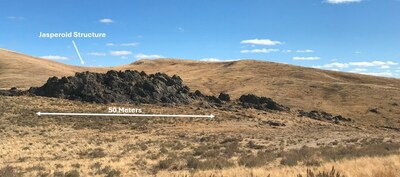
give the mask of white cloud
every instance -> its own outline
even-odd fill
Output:
[[[121,56],[121,59],[127,59],[127,57],[125,56]]]
[[[87,53],[87,55],[96,56],[106,56],[106,53],[94,52],[89,52],[91,53]]]
[[[349,3],[362,2],[362,0],[327,0],[324,2],[332,4],[342,4]]]
[[[358,73],[362,73],[367,71],[367,69],[365,68],[355,68],[351,70],[348,72]]]
[[[137,55],[136,53],[135,58],[140,59],[150,59],[163,58],[163,56],[155,54],[148,55],[140,53],[138,54]]]
[[[227,60],[215,58],[202,58],[204,59],[200,59],[200,61],[209,62],[226,62],[237,61],[240,59],[231,60]]]
[[[389,66],[398,65],[398,63],[390,61],[376,61],[368,62],[364,61],[362,62],[358,62],[340,63],[336,62],[328,64],[319,67],[324,68],[335,68],[333,67],[340,68],[346,68],[351,66],[358,67],[379,67],[383,69],[386,69],[391,67]]]
[[[200,61],[211,62],[219,62],[223,61],[223,60],[216,58],[202,58],[204,59],[200,59]]]
[[[49,55],[47,56],[41,56],[40,58],[51,60],[68,60],[68,57],[53,55]]]
[[[293,60],[318,60],[321,58],[317,57],[293,57]]]
[[[115,46],[115,44],[113,43],[107,43],[106,46]]]
[[[129,55],[133,53],[129,51],[128,51],[112,51],[111,50],[110,55],[115,56],[120,56]]]
[[[395,71],[385,70],[380,70],[383,69],[387,69],[394,65],[398,65],[398,63],[391,61],[374,61],[370,62],[368,61],[364,61],[362,62],[356,62],[340,63],[336,62],[319,66],[313,66],[314,68],[327,69],[331,70],[334,69],[338,69],[351,68],[347,72],[355,73],[360,74],[377,76],[390,77],[398,76],[396,74],[396,69]],[[374,69],[374,72],[369,72],[368,68],[371,67]]]
[[[399,64],[391,61],[385,61],[387,62],[381,61],[373,61],[371,62],[351,62],[348,64],[352,66],[363,67],[371,67],[382,66],[380,67],[385,66],[395,65]]]
[[[293,51],[291,50],[282,50],[282,52],[287,53],[291,53]]]
[[[327,64],[322,66],[322,68],[346,68],[350,66],[346,63],[341,63],[335,62],[333,63]]]
[[[101,23],[110,24],[115,22],[113,20],[108,18],[103,18],[105,19],[100,19],[99,22]]]
[[[135,42],[134,42],[132,43],[128,43],[120,44],[120,46],[137,46],[140,44]]]
[[[11,16],[7,17],[7,19],[12,20],[24,20],[25,18],[24,17],[14,16]]]
[[[252,39],[248,40],[245,40],[241,41],[241,44],[246,44],[261,45],[265,45],[270,46],[279,45],[283,44],[283,43],[279,41],[275,41],[268,39]]]
[[[280,50],[278,49],[267,49],[263,48],[265,49],[258,49],[246,50],[242,50],[241,53],[264,53],[277,52]]]
[[[300,53],[312,53],[315,51],[308,49],[304,50],[298,50],[295,52]]]
[[[371,75],[376,76],[390,77],[394,76],[392,75],[394,74],[388,71],[384,71],[386,72],[362,72],[357,74]]]

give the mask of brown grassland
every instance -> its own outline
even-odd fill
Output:
[[[160,72],[179,75],[192,90],[198,89],[207,94],[215,95],[221,92],[228,92],[236,100],[241,94],[252,93],[273,98],[279,103],[291,107],[291,111],[286,112],[264,111],[252,109],[245,109],[235,104],[218,107],[200,102],[195,102],[187,105],[143,104],[99,104],[53,98],[34,96],[0,96],[0,176],[49,176],[54,177],[103,176],[111,177],[116,176],[194,176],[199,177],[220,176],[228,177],[232,176],[309,177],[400,177],[400,134],[399,130],[400,124],[400,80],[313,69],[274,63],[255,61],[244,61],[217,63],[164,59],[160,60],[144,60],[128,65],[111,68],[87,68],[71,66],[35,58],[5,50],[0,50],[0,87],[5,88],[16,86],[22,88],[42,85],[49,76],[73,75],[74,71],[83,71],[88,70],[102,72],[112,69],[122,70],[129,69],[143,70],[149,73]],[[107,113],[108,107],[141,108],[145,113],[162,114],[215,114],[215,119],[193,118],[155,118],[43,116],[37,116],[35,112],[84,112]],[[353,121],[336,123],[311,119],[298,116],[297,109],[312,110],[321,110],[354,119]],[[269,126],[266,121],[280,122],[287,126]]]
[[[68,173],[76,171],[82,176],[185,176],[267,176],[294,176],[305,173],[308,168],[317,171],[330,171],[333,165],[341,174],[352,176],[399,176],[400,138],[398,132],[346,123],[337,124],[299,117],[293,112],[285,113],[260,111],[251,109],[245,110],[237,107],[225,108],[205,108],[200,102],[182,106],[156,105],[106,105],[85,103],[60,99],[24,96],[18,97],[1,97],[0,139],[2,143],[0,147],[0,169],[6,170],[9,165],[15,172],[21,172],[26,176],[68,176]],[[139,107],[147,113],[171,113],[206,114],[213,113],[217,116],[213,120],[182,118],[152,118],[80,117],[60,116],[62,117],[37,116],[35,111],[39,110],[49,112],[106,112],[108,106]],[[286,123],[285,127],[271,127],[263,122],[270,120]]]

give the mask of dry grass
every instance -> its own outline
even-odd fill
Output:
[[[392,156],[380,157],[365,157],[349,160],[343,160],[335,162],[325,163],[319,167],[311,168],[315,173],[322,172],[330,172],[333,166],[335,167],[336,171],[343,175],[347,177],[400,177],[400,155],[390,155]],[[158,173],[157,176],[164,177],[174,176],[176,177],[180,176],[203,177],[215,176],[216,177],[241,177],[245,176],[260,177],[265,177],[269,175],[272,177],[297,177],[297,175],[307,176],[307,170],[311,167],[301,166],[294,166],[292,167],[286,167],[264,168],[246,168],[240,167],[228,169],[220,170],[199,171],[195,172],[183,171],[176,172],[164,171]]]
[[[0,96],[0,136],[0,169],[7,170],[7,166],[12,167],[14,173],[21,173],[25,176],[64,176],[68,175],[93,176],[119,175],[124,176],[159,176],[179,174],[203,175],[220,174],[227,176],[234,174],[241,176],[257,175],[282,173],[282,170],[291,170],[290,174],[305,173],[307,168],[311,168],[315,171],[327,170],[333,166],[341,173],[350,173],[345,166],[352,162],[358,162],[366,156],[377,156],[369,159],[388,159],[387,166],[398,151],[400,138],[397,132],[362,126],[354,123],[348,124],[337,124],[296,117],[297,113],[266,112],[250,109],[233,108],[229,111],[224,108],[203,108],[197,103],[179,106],[151,105],[110,105],[92,104],[60,99],[28,96],[12,97]],[[188,114],[206,114],[213,113],[218,117],[214,120],[178,118],[164,119],[114,118],[104,117],[63,117],[35,116],[36,111],[59,112],[105,112],[109,106],[138,107],[148,113],[163,113],[176,114],[184,112]],[[283,122],[288,126],[282,127],[273,127],[261,123],[267,120]],[[291,165],[282,163],[283,159],[295,162]],[[391,171],[375,171],[385,175]],[[390,166],[397,167],[395,163]]]

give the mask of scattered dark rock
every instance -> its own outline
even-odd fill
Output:
[[[400,132],[400,128],[393,127],[387,126],[381,126],[379,127],[383,128],[396,131]]]
[[[315,111],[315,110],[308,112],[307,112],[303,110],[299,110],[299,117],[308,117],[313,119],[320,120],[334,121],[335,123],[339,123],[339,121],[351,121],[351,119],[350,118],[346,118],[340,115],[334,116],[333,115],[323,111],[321,112]]]
[[[220,95],[218,97],[220,100],[229,102],[230,100],[230,95],[226,93],[220,93]]]
[[[367,110],[369,111],[367,112],[369,112],[377,114],[379,113],[378,108],[371,108]]]
[[[254,141],[250,141],[247,143],[247,147],[251,148],[252,149],[261,149],[265,148],[265,146],[256,144]]]
[[[194,96],[197,97],[204,97],[204,95],[198,90],[197,89],[194,93]]]
[[[210,103],[222,104],[222,101],[218,98],[214,96],[206,96],[205,99],[206,97],[207,101],[212,102]]]
[[[269,120],[267,121],[262,121],[263,124],[266,124],[272,126],[287,126],[285,125],[287,124],[276,121]]]
[[[88,72],[76,73],[75,76],[65,77],[60,78],[55,77],[49,78],[46,84],[41,87],[34,87],[30,88],[29,92],[36,95],[42,96],[62,98],[100,103],[109,103],[113,102],[118,103],[173,103],[186,104],[192,101],[195,94],[189,92],[189,88],[183,84],[182,79],[178,76],[175,75],[171,77],[163,73],[159,73],[147,75],[145,72],[141,72],[128,70],[124,72],[111,70],[104,74]]]
[[[270,98],[264,97],[259,97],[255,95],[251,94],[246,94],[248,95],[242,95],[239,99],[240,104],[245,108],[253,108],[261,110],[272,110],[283,111],[287,111],[290,109],[277,103]]]
[[[203,108],[208,109],[212,108],[212,105],[208,102],[204,102],[206,101],[202,102],[199,103],[199,107]]]
[[[9,90],[0,90],[0,95],[7,96],[19,96],[27,94],[29,92],[22,90],[20,90],[15,87],[14,87]]]
[[[226,138],[220,142],[220,144],[224,144],[229,143],[239,142],[243,140],[241,138],[233,137],[229,137],[227,138]]]

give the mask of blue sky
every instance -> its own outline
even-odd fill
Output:
[[[285,63],[303,66],[392,77],[400,77],[400,0],[224,0],[116,0],[112,1],[98,0],[71,0],[65,1],[39,0],[1,0],[0,5],[0,47],[39,57],[47,58],[69,64],[81,65],[72,43],[72,39],[76,42],[86,66],[113,66],[130,63],[142,58],[156,58],[161,57],[216,61],[221,60],[254,59]],[[37,38],[40,32],[71,32],[103,32],[107,34],[107,38]]]

